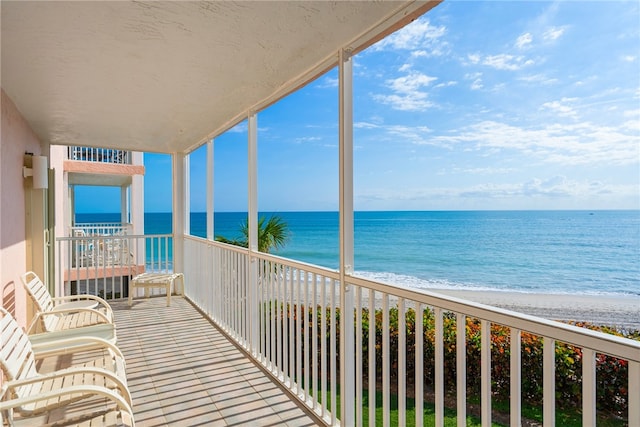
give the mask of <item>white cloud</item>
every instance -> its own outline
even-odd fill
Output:
[[[518,80],[530,83],[546,85],[556,84],[559,83],[559,80],[555,78],[550,78],[543,74],[533,74],[530,75],[518,77]]]
[[[502,168],[484,167],[482,168],[469,168],[465,169],[459,168],[455,168],[451,171],[454,173],[459,173],[479,175],[486,175],[505,174],[510,173],[516,170],[512,168]]]
[[[365,122],[354,122],[353,127],[357,129],[376,129],[380,127],[379,125],[373,123]]]
[[[561,37],[564,33],[566,29],[566,27],[552,27],[543,33],[543,39],[548,41],[552,41],[556,40]]]
[[[446,82],[440,83],[434,86],[434,88],[448,87],[457,85],[459,83],[455,81],[450,81]]]
[[[518,151],[531,158],[536,158],[545,162],[569,165],[586,165],[590,164],[627,165],[639,163],[638,150],[640,143],[640,134],[630,131],[626,133],[624,128],[598,125],[587,122],[574,124],[558,123],[542,124],[538,127],[526,128],[488,120],[470,125],[455,135],[447,136],[435,136],[428,141],[429,144],[465,144],[476,150],[489,150],[495,153],[511,150]]]
[[[368,130],[376,129],[377,140],[381,134],[385,135],[387,140],[395,142],[403,142],[419,145],[428,144],[429,140],[428,135],[432,133],[432,131],[429,127],[425,126],[388,125],[378,124],[367,122],[358,122],[354,124],[354,128]]]
[[[423,111],[436,105],[427,99],[427,93],[417,92],[415,93],[398,95],[394,94],[390,95],[374,95],[373,98],[377,101],[389,105],[394,109],[402,111]]]
[[[578,206],[604,208],[610,207],[609,202],[619,203],[625,200],[637,200],[638,185],[617,185],[594,180],[576,180],[560,175],[545,178],[533,177],[525,181],[510,183],[497,183],[487,182],[465,187],[444,186],[428,188],[423,187],[405,188],[372,188],[359,191],[356,195],[356,204],[363,204],[370,207],[401,206],[415,208],[430,208],[441,207],[449,209],[454,206],[459,209],[477,208],[477,202],[481,202],[481,206],[487,206],[486,201],[491,200],[491,206],[509,209],[526,207],[535,208],[541,205],[564,209]]]
[[[520,49],[523,49],[527,47],[531,44],[533,40],[533,36],[529,33],[524,33],[518,37],[516,41],[515,46]]]
[[[245,121],[243,121],[230,129],[226,132],[233,133],[246,133],[248,130],[247,122]]]
[[[479,63],[481,59],[481,55],[476,53],[477,54],[469,54],[467,57],[469,61],[473,64],[477,64]]]
[[[622,55],[622,60],[626,62],[635,62],[637,58],[637,56],[631,55],[624,55],[623,57]]]
[[[457,193],[461,197],[486,198],[503,198],[524,197],[528,198],[542,197],[554,199],[564,199],[587,198],[598,196],[603,194],[617,192],[618,189],[614,190],[615,187],[606,185],[598,181],[578,181],[569,179],[563,175],[558,175],[543,179],[535,177],[527,181],[518,183],[502,184],[485,183],[461,190]]]
[[[297,137],[299,138],[295,138],[295,142],[299,144],[302,143],[306,143],[318,141],[322,140],[322,138],[320,137]]]
[[[427,51],[423,50],[418,50],[411,52],[411,57],[417,58],[422,57],[428,57],[429,55],[429,53]]]
[[[482,81],[482,79],[478,78],[477,79],[473,81],[470,87],[471,90],[479,90],[483,88],[484,87]]]
[[[373,96],[374,100],[389,105],[396,110],[407,111],[423,111],[436,105],[428,99],[428,93],[421,90],[429,85],[438,78],[416,72],[411,73],[411,74],[393,79],[387,81],[387,85],[394,93],[388,95],[378,94]]]
[[[568,105],[576,100],[575,98],[563,98],[559,101],[555,101],[547,102],[542,104],[541,109],[546,109],[557,115],[562,117],[566,117],[577,118],[578,115],[574,108]]]
[[[339,79],[326,76],[318,85],[318,87],[323,88],[334,88],[339,86]]]
[[[394,50],[417,50],[419,49],[429,51],[433,55],[439,55],[443,53],[436,43],[446,34],[446,26],[433,26],[427,18],[420,18],[393,34],[380,41],[375,45],[374,49],[381,50],[388,48]],[[423,49],[430,47],[432,49]]]
[[[483,74],[480,72],[477,72],[473,73],[468,73],[464,75],[464,79],[467,80],[471,80],[470,89],[473,90],[478,90],[483,88],[484,86],[482,82],[482,78],[481,78]]]
[[[425,144],[427,140],[427,134],[432,133],[431,129],[425,126],[414,126],[416,127],[397,125],[391,125],[385,127],[387,133],[397,139],[399,137],[404,143],[404,141],[420,145]]]
[[[388,80],[387,82],[392,90],[403,93],[410,93],[414,92],[419,89],[430,85],[433,81],[437,80],[437,77],[428,76],[417,72],[415,72],[405,76],[399,77],[395,79]]]
[[[486,56],[482,62],[482,64],[497,69],[501,70],[516,71],[521,69],[527,66],[533,65],[533,61],[522,56],[516,56],[508,54],[499,54],[497,55],[492,55]]]

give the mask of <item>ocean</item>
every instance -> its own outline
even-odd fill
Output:
[[[603,295],[640,295],[640,211],[422,211],[356,212],[354,217],[355,239],[355,273],[361,276],[411,288],[424,289],[435,288],[444,289],[495,290],[541,293]],[[338,212],[265,212],[260,215],[278,215],[288,223],[290,233],[288,244],[274,254],[337,270],[339,259]],[[215,214],[215,234],[231,238],[239,237],[239,226],[247,213],[220,212]],[[171,213],[145,213],[145,234],[171,233]],[[206,237],[206,213],[191,213],[191,235]],[[76,222],[119,221],[119,214],[76,214]]]

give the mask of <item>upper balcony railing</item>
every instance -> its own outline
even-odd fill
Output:
[[[134,276],[146,271],[169,272],[173,270],[172,256],[173,240],[172,235],[138,235],[116,234],[90,234],[78,233],[70,237],[57,238],[58,275],[57,288],[63,290],[63,295],[86,293],[101,296],[107,300],[128,297],[128,281]]]
[[[104,236],[117,235],[123,235],[132,234],[133,227],[131,223],[100,222],[98,223],[76,223],[74,226],[70,227],[70,237]]]
[[[122,150],[103,148],[71,146],[69,146],[68,149],[68,159],[73,160],[119,164],[131,164],[131,152]]]

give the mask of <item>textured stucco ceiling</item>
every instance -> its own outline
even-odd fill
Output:
[[[187,151],[239,121],[247,111],[261,108],[335,64],[338,51],[344,47],[358,51],[429,10],[437,2],[328,2],[324,1],[238,2],[85,2],[1,1],[1,85],[41,139],[53,144],[95,146],[167,153]]]

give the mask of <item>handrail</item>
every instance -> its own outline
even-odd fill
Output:
[[[423,290],[410,290],[351,275],[348,275],[348,282],[352,284],[427,305],[439,307],[444,310],[463,314],[475,318],[488,321],[492,323],[516,328],[523,331],[550,338],[580,347],[586,347],[601,353],[634,361],[640,363],[640,342],[613,335],[568,324],[482,304],[434,292]]]

